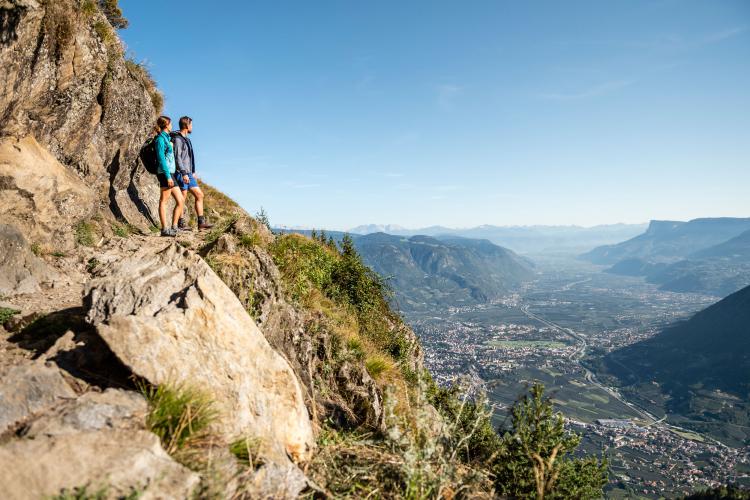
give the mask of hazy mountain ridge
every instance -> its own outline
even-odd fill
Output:
[[[645,224],[613,224],[585,227],[572,225],[566,226],[535,225],[531,226],[504,226],[484,225],[468,228],[451,228],[443,226],[433,226],[415,229],[408,229],[395,225],[365,225],[352,228],[349,232],[355,234],[367,234],[379,232],[402,236],[426,235],[436,237],[444,237],[455,236],[478,239],[486,239],[493,243],[520,253],[569,252],[582,252],[600,245],[614,243],[637,235],[647,228]]]
[[[419,309],[429,306],[480,303],[502,295],[517,285],[533,276],[532,264],[529,260],[519,256],[510,250],[494,245],[491,241],[451,237],[439,239],[423,235],[408,237],[377,233],[353,238],[354,242],[363,259],[374,271],[388,278],[395,292],[398,303],[403,309]]]
[[[639,258],[652,262],[672,262],[687,257],[696,252],[727,241],[750,229],[750,218],[699,218],[687,222],[673,221],[652,221],[645,233],[620,243],[598,247],[582,255],[582,258],[596,264],[612,265],[628,258]]]
[[[618,244],[599,247],[580,257],[597,264],[611,264],[607,272],[629,276],[644,276],[648,282],[660,285],[663,290],[678,292],[705,293],[724,297],[750,284],[750,219],[736,218],[704,218],[687,222],[669,221],[653,221],[644,234]]]

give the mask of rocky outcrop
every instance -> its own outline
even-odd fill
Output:
[[[157,436],[144,430],[103,429],[94,431],[73,431],[60,434],[38,436],[33,439],[23,439],[15,440],[0,448],[0,482],[3,486],[3,497],[10,500],[24,500],[34,498],[47,498],[64,490],[71,492],[76,488],[86,487],[89,495],[104,492],[106,498],[121,498],[140,492],[139,499],[189,498],[199,483],[199,476],[177,463],[162,449]]]
[[[31,136],[27,136],[19,140],[8,138],[0,141],[0,213],[5,214],[3,223],[13,225],[22,231],[27,238],[38,244],[49,245],[53,243],[56,249],[72,248],[74,241],[74,226],[78,221],[91,217],[97,209],[97,198],[93,190],[86,186],[80,177],[64,166],[56,159]]]
[[[92,196],[117,217],[138,225],[146,225],[157,202],[158,190],[150,175],[138,167],[137,151],[154,119],[155,111],[148,82],[138,65],[126,61],[118,37],[102,14],[81,8],[80,0],[3,0],[0,4],[0,142],[5,143],[1,149],[6,151],[22,139],[23,151],[11,158],[13,167],[27,173],[44,174],[49,162],[38,154],[33,145],[33,139],[47,149],[55,159],[79,179],[79,187],[87,186]],[[71,218],[96,209],[95,204],[65,203],[64,198],[51,201],[70,210]],[[16,183],[6,184],[0,172],[0,198],[24,196]],[[20,206],[26,206],[30,201],[19,200]],[[63,224],[68,221],[63,218],[57,224]],[[42,221],[37,229],[45,229]]]
[[[0,223],[0,295],[29,294],[38,291],[41,285],[49,285],[55,282],[59,277],[58,273],[49,267],[45,262],[34,255],[25,237],[15,226]]]
[[[58,368],[38,363],[16,366],[5,370],[0,377],[1,382],[0,387],[0,435],[6,431],[30,419],[38,414],[55,407],[65,401],[76,398],[76,394],[63,378]]]
[[[269,462],[284,463],[288,454],[300,462],[308,459],[314,445],[312,427],[297,378],[286,360],[274,350],[235,296],[199,256],[174,244],[143,245],[130,256],[103,265],[87,288],[88,320],[117,357],[137,375],[155,384],[191,385],[207,392],[214,399],[219,415],[218,432],[229,441],[242,437],[261,438],[264,453]]]

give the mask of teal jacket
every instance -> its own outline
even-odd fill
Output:
[[[165,174],[168,179],[175,173],[175,163],[173,146],[169,135],[166,131],[162,131],[155,137],[156,145],[156,149],[159,166],[159,172]]]

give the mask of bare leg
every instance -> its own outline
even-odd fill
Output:
[[[188,220],[189,213],[188,208],[189,208],[187,203],[188,197],[188,191],[186,190],[182,190],[184,191],[181,191],[183,197],[184,203],[183,212],[182,216],[184,219],[185,224],[188,225],[189,221]]]
[[[160,193],[159,210],[159,216],[162,230],[168,228],[167,224],[166,207],[168,201],[171,193],[171,188],[162,188]]]
[[[203,210],[204,210],[203,203],[204,195],[200,187],[193,187],[189,189],[193,195],[195,199],[195,207],[196,215],[201,217],[204,215]]]
[[[184,201],[181,190],[176,186],[171,189],[171,194],[175,199],[176,205],[173,212],[172,223],[172,227],[177,227],[179,218],[182,214],[184,205]]]

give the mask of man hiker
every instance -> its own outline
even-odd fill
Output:
[[[195,202],[195,210],[198,221],[198,229],[209,229],[214,226],[207,223],[205,219],[203,203],[204,195],[201,189],[198,185],[194,177],[195,169],[195,158],[192,143],[188,136],[192,133],[192,124],[193,120],[187,116],[182,116],[179,121],[180,130],[172,135],[172,139],[174,144],[174,153],[177,172],[176,177],[184,198],[186,201],[188,191],[194,196]],[[178,227],[182,229],[189,229],[184,216],[180,218]]]

